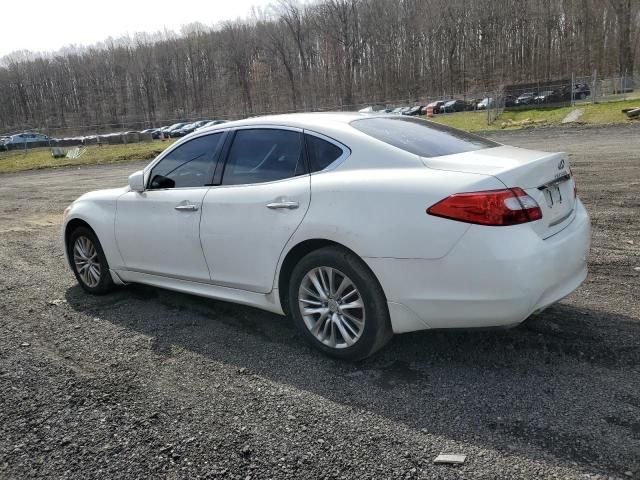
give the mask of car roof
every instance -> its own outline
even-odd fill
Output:
[[[241,120],[231,121],[203,128],[198,132],[204,132],[245,126],[260,125],[287,126],[313,130],[314,128],[333,127],[348,125],[351,121],[359,119],[372,118],[382,116],[391,116],[387,114],[364,113],[354,112],[315,112],[313,113],[297,113],[254,117]],[[396,117],[391,115],[392,119]]]
[[[386,143],[375,139],[350,125],[352,121],[382,118],[396,119],[405,118],[395,114],[381,113],[335,112],[317,112],[313,113],[297,113],[262,116],[233,121],[216,125],[203,127],[185,137],[174,145],[179,145],[183,142],[199,136],[235,128],[246,127],[284,127],[297,128],[320,134],[341,144],[352,151],[369,152],[373,147],[378,154],[374,159],[369,155],[351,155],[349,162],[345,162],[346,167],[341,167],[349,170],[365,168],[372,169],[384,167],[391,163],[396,167],[403,164],[410,166],[423,165],[417,156]]]

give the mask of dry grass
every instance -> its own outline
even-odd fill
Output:
[[[452,114],[436,115],[433,121],[468,131],[486,131],[560,125],[562,121],[571,111],[573,107],[562,107],[558,108],[547,108],[506,111],[491,125],[487,125],[487,112],[464,112]],[[577,106],[583,113],[577,124],[627,124],[632,122],[640,124],[639,120],[631,120],[620,111],[625,108],[640,107],[640,100],[628,100],[594,104],[585,104]]]
[[[26,151],[18,150],[0,153],[0,173],[6,173],[37,169],[79,165],[105,164],[141,160],[151,160],[169,146],[170,142],[153,141],[155,142],[117,145],[89,146],[81,157],[76,159],[64,158],[56,159],[52,157],[50,147],[31,149]],[[64,149],[69,151],[73,147]]]

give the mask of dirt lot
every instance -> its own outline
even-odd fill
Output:
[[[637,126],[532,130],[492,135],[500,141],[521,146],[570,152],[581,195],[593,218],[593,246],[588,280],[573,296],[510,331],[425,332],[399,336],[376,357],[354,365],[328,359],[304,345],[288,319],[247,308],[144,287],[128,287],[106,297],[85,296],[64,266],[59,234],[60,213],[69,202],[87,190],[124,184],[137,163],[0,175],[0,478],[160,478],[537,478],[640,477],[640,271],[640,130]],[[468,454],[466,464],[456,467],[431,464],[440,452]]]

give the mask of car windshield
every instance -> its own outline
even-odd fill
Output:
[[[454,154],[500,146],[500,144],[475,135],[432,122],[419,119],[408,118],[376,117],[378,118],[360,119],[352,121],[350,125],[356,129],[376,139],[411,153],[424,157],[434,157]]]

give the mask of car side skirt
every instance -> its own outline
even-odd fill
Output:
[[[264,294],[210,284],[156,275],[128,270],[112,270],[122,283],[138,283],[213,299],[255,307],[274,313],[284,315],[279,298],[278,290],[274,289],[269,294]]]

